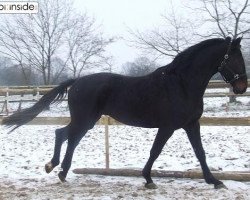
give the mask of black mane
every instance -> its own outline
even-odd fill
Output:
[[[203,41],[188,48],[183,51],[177,55],[174,59],[170,64],[165,66],[168,73],[177,73],[187,68],[191,65],[193,60],[195,56],[201,49],[206,48],[213,45],[221,43],[225,41],[225,39],[217,38],[213,38],[215,39],[210,39]]]

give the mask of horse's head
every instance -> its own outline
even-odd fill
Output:
[[[245,92],[247,88],[247,77],[246,73],[244,60],[241,51],[241,47],[240,43],[242,38],[238,38],[231,41],[231,38],[226,38],[226,42],[228,46],[227,51],[222,62],[218,69],[224,80],[232,85],[234,93],[237,94],[241,94]]]

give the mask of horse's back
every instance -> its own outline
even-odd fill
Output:
[[[129,77],[117,74],[107,73],[98,73],[89,75],[80,78],[73,84],[69,91],[69,104],[75,104],[79,103],[83,106],[87,104],[89,106],[92,104],[97,107],[104,107],[108,99],[110,100],[114,99],[115,96],[119,96],[120,91],[124,91],[126,89],[130,86],[132,82],[135,82],[135,78],[131,77]]]
[[[124,98],[133,95],[137,96],[140,89],[145,94],[145,88],[147,84],[147,77],[133,77],[116,74],[110,73],[97,73],[95,74],[88,75],[80,78],[73,84],[69,91],[69,100],[76,101],[88,101],[95,102],[96,100],[100,100],[105,101],[107,98],[111,100],[120,96],[121,94]]]

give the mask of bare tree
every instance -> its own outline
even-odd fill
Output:
[[[199,34],[200,36],[205,37],[214,37],[214,36],[226,38],[228,36],[232,36],[234,39],[240,36],[246,35],[250,33],[250,4],[249,0],[193,0],[192,3],[197,2],[199,7],[193,8],[195,12],[200,11],[198,13],[201,17],[203,14],[202,22],[205,26],[210,28],[205,31],[205,35],[203,34]]]
[[[250,31],[250,5],[249,0],[191,0],[186,6],[195,11],[198,16],[188,19],[180,16],[177,11],[172,2],[170,11],[168,14],[162,15],[165,23],[164,28],[156,28],[153,30],[145,32],[135,31],[129,30],[133,38],[131,41],[133,45],[147,53],[152,54],[153,51],[158,56],[163,56],[174,57],[174,56],[199,38],[198,36],[209,38],[214,37],[223,37],[232,36],[234,39],[240,36],[244,36],[245,39],[250,39],[249,35]]]
[[[171,0],[171,8],[170,12],[162,15],[162,19],[164,20],[164,27],[162,28],[159,27],[147,32],[133,31],[131,30],[129,31],[133,39],[129,41],[135,46],[143,51],[147,54],[151,54],[154,53],[156,57],[165,56],[172,58],[174,57],[193,42],[193,26],[191,22],[180,15],[177,14],[177,9],[173,5]]]
[[[57,0],[54,1],[50,0],[39,0],[39,10],[38,14],[30,15],[16,15],[8,16],[1,25],[0,32],[0,44],[4,47],[0,49],[0,52],[4,55],[11,58],[18,63],[18,64],[23,70],[24,75],[25,73],[25,66],[31,66],[42,74],[44,84],[50,84],[52,81],[52,65],[51,60],[56,54],[63,42],[63,35],[67,29],[67,18],[71,15],[72,7],[72,2],[65,0],[61,1]]]
[[[95,20],[90,18],[86,15],[78,15],[69,21],[68,26],[68,30],[65,37],[66,39],[66,46],[68,50],[67,64],[72,72],[74,77],[78,77],[82,75],[83,71],[94,67],[98,67],[105,64],[109,58],[104,55],[106,46],[113,42],[113,38],[109,39],[104,39],[103,34],[99,27],[96,27]]]
[[[108,59],[105,53],[105,47],[114,40],[104,38],[99,26],[95,25],[95,20],[83,15],[77,14],[73,8],[73,0],[39,0],[39,10],[38,14],[28,15],[16,15],[8,16],[0,24],[0,53],[4,56],[11,58],[22,71],[25,76],[28,76],[26,68],[31,68],[41,75],[44,84],[49,84],[57,82],[65,71],[71,72],[66,68],[70,68],[73,72],[73,77],[79,77],[83,70],[90,66],[93,67],[99,65]],[[57,64],[58,58],[59,58],[65,62],[60,65]]]
[[[13,31],[11,28],[8,22],[6,22],[4,26],[1,26],[0,33],[0,43],[1,45],[0,52],[3,56],[8,58],[18,64],[15,66],[19,66],[21,70],[26,83],[27,84],[28,84],[28,80],[29,78],[25,72],[25,66],[23,53],[21,48],[19,45],[18,40],[16,36],[17,34],[15,28]]]
[[[131,76],[142,76],[148,74],[153,71],[158,67],[159,67],[157,63],[154,61],[149,60],[147,57],[137,57],[133,62],[129,62],[125,63],[122,67],[125,74]]]

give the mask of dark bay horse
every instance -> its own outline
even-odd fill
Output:
[[[225,187],[223,183],[215,178],[210,171],[207,165],[204,151],[201,140],[199,120],[203,112],[203,96],[209,81],[213,75],[219,71],[226,82],[230,83],[233,88],[234,93],[239,94],[244,93],[247,88],[247,79],[244,61],[241,53],[240,46],[241,38],[233,39],[229,38],[223,39],[211,39],[204,41],[192,46],[176,56],[174,60],[169,64],[158,69],[150,74],[140,77],[130,77],[109,73],[102,73],[94,74],[75,79],[68,80],[53,89],[45,95],[35,104],[31,107],[16,113],[8,117],[3,120],[3,125],[10,126],[14,126],[14,129],[25,124],[34,118],[53,102],[63,97],[69,86],[68,101],[71,118],[71,122],[65,127],[55,131],[55,140],[54,155],[50,162],[44,167],[48,173],[52,171],[55,166],[59,165],[59,160],[62,143],[68,139],[68,143],[66,153],[61,165],[62,169],[58,175],[61,181],[64,181],[70,168],[73,154],[75,149],[79,142],[89,129],[92,129],[96,122],[103,114],[108,115],[125,124],[133,126],[152,128],[158,128],[158,132],[150,152],[150,156],[142,172],[143,177],[146,179],[146,187],[151,188],[156,187],[151,178],[151,169],[154,162],[161,152],[165,144],[176,129],[183,128],[186,132],[196,155],[201,165],[203,172],[205,181],[209,184],[214,184],[215,188]]]

